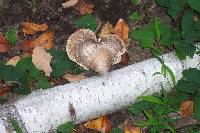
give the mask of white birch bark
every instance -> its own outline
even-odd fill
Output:
[[[43,90],[37,91],[13,103],[3,106],[0,112],[0,133],[5,133],[5,129],[9,127],[7,121],[7,117],[10,116],[17,119],[17,120],[22,127],[25,133],[36,133],[47,132],[52,129],[56,129],[59,125],[68,121],[73,121],[76,123],[80,123],[88,120],[117,110],[130,105],[136,102],[138,96],[143,95],[151,94],[155,92],[159,92],[162,88],[162,86],[169,91],[171,89],[172,83],[171,79],[169,74],[167,78],[161,75],[152,75],[155,73],[161,71],[161,66],[160,62],[156,59],[153,58],[148,60],[128,66],[124,68],[117,70],[111,72],[104,76],[99,76],[90,78],[77,82],[58,86],[47,90]],[[165,63],[173,72],[178,81],[182,76],[182,71],[187,68],[192,67],[196,67],[200,62],[200,58],[197,54],[192,59],[188,59],[182,62],[176,57],[174,53],[164,54],[163,57]]]

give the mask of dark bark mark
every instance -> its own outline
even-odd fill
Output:
[[[76,120],[76,112],[74,108],[72,103],[69,103],[68,107],[70,115],[72,121],[75,122]]]

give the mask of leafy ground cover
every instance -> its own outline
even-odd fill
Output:
[[[95,15],[96,12],[99,13],[98,6],[94,7],[95,3],[82,0],[69,8],[59,12],[62,2],[54,3],[51,5],[36,0],[32,0],[28,7],[36,14],[34,19],[27,20],[25,19],[16,24],[8,23],[6,16],[1,28],[2,34],[0,34],[0,92],[0,99],[2,104],[16,95],[26,95],[39,88],[46,89],[53,86],[70,82],[84,78],[98,74],[92,71],[86,71],[74,62],[70,60],[65,51],[65,42],[70,34],[72,34],[76,29],[87,28],[93,30],[100,34],[115,34],[122,38],[127,45],[127,53],[123,56],[123,60],[111,69],[115,69],[152,57],[156,57],[162,65],[161,72],[155,73],[165,76],[169,74],[174,85],[170,94],[166,93],[164,87],[160,94],[156,94],[152,96],[142,96],[137,99],[141,100],[127,109],[118,112],[108,116],[103,116],[97,119],[76,126],[71,122],[67,122],[58,127],[57,132],[65,133],[74,132],[105,132],[105,128],[112,125],[112,129],[106,132],[119,133],[124,132],[128,133],[153,132],[199,132],[200,110],[200,70],[190,68],[184,71],[182,79],[176,82],[173,72],[170,69],[159,56],[164,53],[174,50],[177,56],[180,60],[193,57],[195,53],[199,55],[199,50],[195,44],[199,42],[200,26],[199,16],[200,10],[200,2],[197,0],[183,0],[175,1],[159,0],[147,2],[135,0],[130,1],[131,5],[127,12],[132,12],[127,16],[121,16],[121,13],[115,15],[118,20],[110,20],[110,17],[98,18],[106,13]],[[15,120],[11,118],[11,123],[18,133],[22,132]],[[52,9],[48,13],[47,10],[51,7],[58,10],[58,12],[49,13]],[[122,17],[126,21],[123,23],[116,23]],[[70,11],[66,19],[64,13]],[[58,23],[56,13],[60,14]],[[182,119],[192,118],[186,122]],[[38,14],[41,18],[35,18]],[[34,49],[39,45],[40,49]],[[43,17],[42,21],[37,21]],[[117,117],[120,113],[121,118]],[[41,60],[44,61],[41,66]],[[41,55],[36,53],[43,53]],[[105,18],[109,19],[105,21]]]

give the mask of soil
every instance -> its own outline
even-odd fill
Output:
[[[65,49],[66,44],[65,42],[72,33],[77,30],[74,24],[75,20],[79,18],[80,16],[79,12],[72,8],[64,9],[61,4],[67,0],[37,0],[37,4],[35,8],[31,0],[0,0],[0,32],[5,33],[8,29],[12,27],[16,27],[19,29],[18,34],[18,40],[17,45],[21,43],[22,41],[30,38],[30,36],[24,36],[21,30],[22,23],[25,21],[28,21],[36,23],[44,23],[48,24],[51,29],[55,31],[55,49]],[[149,22],[151,17],[154,16],[160,17],[164,21],[170,22],[172,20],[166,15],[166,11],[162,8],[156,6],[152,9],[151,9],[155,4],[153,0],[141,0],[139,5],[133,6],[130,0],[91,0],[91,2],[95,7],[95,12],[92,14],[103,23],[108,21],[115,25],[118,20],[122,17],[129,25],[130,29],[133,29],[137,27],[141,27],[145,24]],[[130,58],[129,65],[152,57],[151,51],[147,49],[142,49],[138,42],[131,41],[129,47],[127,48],[127,52]],[[130,122],[136,119],[143,119],[143,116],[137,118],[129,113],[127,109],[123,109],[109,115],[109,117],[112,123],[113,127],[123,127],[124,122]],[[0,61],[5,61],[16,55],[22,54],[22,51],[16,46],[12,46],[12,48],[9,52],[4,54],[0,53]],[[129,16],[132,11],[137,11],[139,14],[144,15],[144,19],[137,23],[128,19]],[[94,133],[97,131],[85,129],[81,125],[77,125],[77,133]],[[89,77],[97,74],[91,71],[87,71],[85,75]],[[118,69],[125,66],[118,64],[111,69]],[[61,79],[55,84],[62,84],[68,82]],[[173,49],[163,49],[164,53],[173,50]],[[40,33],[33,36],[36,37],[41,34]]]

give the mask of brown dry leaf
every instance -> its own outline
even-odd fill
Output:
[[[64,3],[62,3],[62,6],[65,8],[69,8],[76,5],[78,2],[78,0],[68,0]]]
[[[125,133],[141,133],[141,129],[139,127],[129,126],[131,125],[125,127]]]
[[[127,24],[125,23],[123,19],[119,19],[119,20],[114,28],[114,34],[118,35],[125,43],[127,41],[129,37],[128,38],[129,34],[129,28]]]
[[[23,25],[23,32],[26,34],[34,34],[40,31],[46,31],[48,29],[48,25],[46,24],[37,24],[28,22],[24,22]]]
[[[0,96],[3,96],[7,94],[11,91],[11,87],[9,86],[4,86],[0,88]]]
[[[84,125],[86,128],[96,130],[103,133],[110,133],[111,127],[111,123],[107,116],[102,116],[104,117],[100,117],[96,119],[90,121],[84,124]]]
[[[125,65],[125,66],[128,65],[130,58],[128,54],[129,53],[126,53],[121,56],[121,60],[120,64]]]
[[[194,109],[193,105],[194,107],[194,102],[192,101],[184,101],[186,102],[182,102],[181,105],[179,114],[183,117],[192,116],[192,114]]]
[[[32,49],[36,46],[41,46],[46,49],[51,49],[54,45],[54,32],[52,31],[48,31],[44,33],[40,36],[34,40],[27,40],[23,42],[22,42],[21,46],[22,50],[27,52],[28,50],[28,52],[32,51]]]
[[[45,76],[50,76],[51,71],[52,73],[52,69],[50,65],[50,64],[52,57],[50,54],[46,52],[44,48],[40,46],[36,46],[33,50],[32,59],[32,61],[36,68],[45,72]]]
[[[84,3],[84,4],[81,5],[79,10],[81,15],[88,14],[90,14],[94,12],[94,8],[93,10],[94,6],[95,5],[89,4]]]
[[[15,56],[13,57],[9,60],[7,61],[6,65],[9,65],[16,66],[16,65],[21,58],[19,57],[21,56]]]
[[[111,25],[108,21],[104,26],[103,25],[101,29],[100,36],[102,36],[112,34],[114,31],[112,24]]]
[[[87,78],[82,74],[74,75],[68,74],[66,74],[62,77],[68,80],[70,82],[74,82],[79,81]]]
[[[5,37],[4,38],[3,34],[0,33],[0,53],[4,53],[9,51],[10,47],[9,48],[9,44]]]

